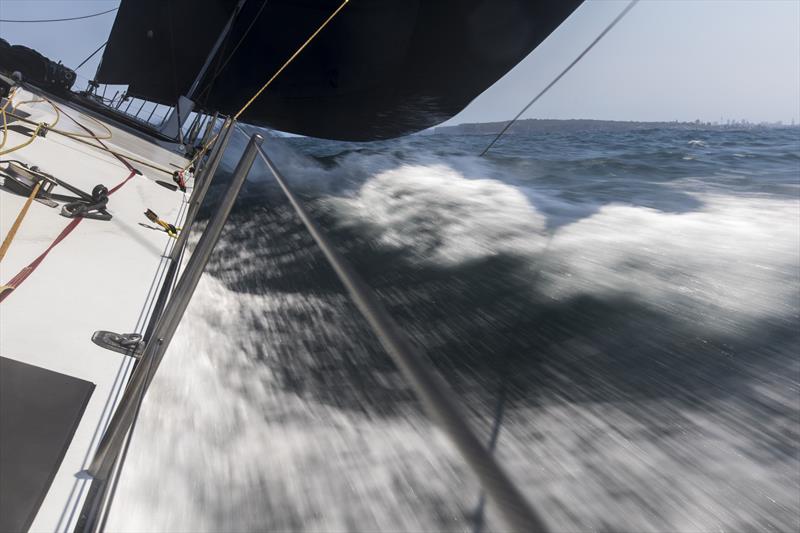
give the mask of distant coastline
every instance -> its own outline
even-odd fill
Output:
[[[721,128],[727,129],[732,128],[779,127],[798,127],[793,124],[773,123],[751,123],[745,120],[738,121],[716,122],[703,122],[698,120],[691,122],[650,122],[579,119],[562,120],[558,119],[525,119],[517,121],[505,134],[554,133],[561,133],[595,131],[617,131],[672,128],[676,129]],[[499,133],[508,122],[499,122],[475,123],[467,123],[451,126],[441,126],[425,132],[430,135],[486,135]]]

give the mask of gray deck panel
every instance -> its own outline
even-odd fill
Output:
[[[59,467],[95,386],[90,382],[6,358],[0,356],[0,457],[0,532],[27,531]]]

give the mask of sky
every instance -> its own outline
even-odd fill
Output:
[[[575,67],[542,98],[522,118],[584,118],[614,120],[721,121],[733,120],[800,122],[800,0],[643,0]],[[628,0],[591,0],[584,3],[556,31],[515,68],[476,99],[447,124],[504,120],[512,117],[586,47],[626,5]],[[114,19],[113,13],[95,18],[71,22],[39,24],[0,23],[0,36],[13,44],[25,44],[73,68],[107,39]],[[78,16],[106,10],[119,5],[119,0],[0,0],[0,19],[27,19]],[[99,60],[99,54],[78,71],[81,87],[93,75]]]

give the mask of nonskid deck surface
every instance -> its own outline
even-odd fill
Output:
[[[12,159],[34,166],[87,193],[100,183],[111,190],[120,185],[109,198],[108,211],[114,217],[109,221],[85,219],[54,247],[33,272],[0,302],[0,356],[96,384],[70,445],[31,526],[30,531],[67,531],[72,527],[91,480],[80,474],[87,466],[133,366],[132,358],[95,346],[90,339],[94,331],[141,332],[167,263],[164,255],[175,241],[152,226],[142,213],[150,208],[165,220],[179,223],[185,208],[185,195],[157,185],[156,180],[169,180],[169,175],[143,163],[169,171],[186,164],[184,157],[109,124],[104,125],[60,101],[57,128],[85,136],[79,140],[52,132],[20,149],[0,157],[0,162]],[[34,201],[0,265],[0,284],[6,284],[48,248],[72,221],[60,215],[60,206],[56,208]],[[38,95],[20,89],[12,99],[31,121],[53,124],[57,113],[49,101],[22,102],[40,99]],[[0,188],[0,239],[6,236],[27,198]],[[9,128],[4,150],[21,145],[31,138],[23,128]],[[108,153],[77,122],[97,134],[108,149],[131,156],[140,163]],[[133,174],[126,162],[143,174]],[[54,192],[71,194],[58,188]]]

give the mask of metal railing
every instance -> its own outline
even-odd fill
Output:
[[[208,191],[212,180],[216,173],[233,132],[235,122],[228,118],[224,123],[206,164],[198,173],[195,181],[194,190],[189,200],[189,205],[182,229],[170,255],[170,264],[148,325],[144,335],[145,342],[149,341],[169,296],[172,283],[180,266],[180,257],[184,250],[195,221],[199,209]]]
[[[427,360],[413,346],[371,289],[344,258],[338,253],[289,187],[286,180],[261,146],[263,139],[257,134],[251,136],[221,202],[201,236],[174,290],[170,294],[170,287],[180,267],[180,258],[198,210],[218,167],[236,122],[228,119],[204,170],[198,176],[183,229],[171,254],[171,264],[145,336],[146,346],[88,470],[94,480],[92,501],[87,501],[76,531],[87,532],[95,531],[102,522],[98,519],[109,503],[104,494],[107,482],[134,423],[144,396],[181,320],[235,201],[256,157],[262,159],[300,219],[317,244],[343,284],[355,304],[395,363],[412,386],[428,414],[452,441],[465,461],[477,476],[485,492],[498,507],[503,518],[513,531],[526,532],[547,531],[544,523],[469,424],[456,396]]]
[[[171,106],[128,95],[124,92],[120,95],[118,90],[110,100],[104,96],[105,86],[102,95],[95,92],[84,92],[86,97],[105,107],[115,116],[123,115],[126,119],[145,127],[152,129],[158,129],[171,114],[175,106]],[[206,133],[216,124],[219,114],[216,112],[212,114],[200,110],[194,112],[194,118],[187,128],[184,123],[181,131],[185,130],[186,146],[202,146],[203,142],[197,143],[201,132],[205,128]],[[148,103],[153,105],[149,113],[145,113],[146,117],[140,115]],[[165,109],[157,115],[154,114],[163,104]],[[133,105],[135,100],[137,105]],[[136,110],[134,114],[132,108]]]
[[[514,531],[525,532],[545,531],[544,523],[539,517],[493,456],[481,442],[469,424],[451,389],[427,361],[412,345],[371,289],[351,266],[335,249],[288,186],[286,180],[260,146],[258,152],[306,228],[322,251],[357,307],[395,363],[412,386],[428,413],[453,442],[467,463],[478,477],[484,489],[498,506],[505,520]]]
[[[126,442],[126,438],[137,416],[146,391],[149,386],[185,311],[242,186],[257,155],[257,148],[264,139],[258,134],[252,136],[238,164],[221,202],[201,236],[174,289],[170,295],[170,288],[180,269],[179,261],[201,202],[219,165],[233,129],[233,122],[229,120],[196,184],[200,187],[193,195],[181,235],[172,251],[170,265],[145,335],[145,348],[135,368],[89,466],[86,471],[94,479],[92,488],[79,518],[75,531],[90,532],[98,528],[104,508],[107,504],[106,494],[114,467]]]
[[[256,156],[256,148],[264,139],[259,135],[253,135],[235,171],[222,201],[199,240],[190,259],[161,315],[150,321],[155,324],[144,351],[94,457],[88,471],[94,477],[103,479],[113,463],[115,457],[113,452],[119,449],[122,441],[133,419],[133,415],[142,395],[151,382],[184,312],[230,212],[234,202]],[[184,228],[181,233],[184,239],[173,248],[172,266],[177,267],[177,255],[185,244],[189,228]],[[213,163],[218,165],[222,153],[220,149],[218,160]],[[191,204],[188,217],[193,216]],[[209,179],[203,179],[207,184]]]

